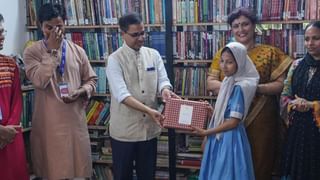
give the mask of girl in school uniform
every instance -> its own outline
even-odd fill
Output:
[[[213,179],[225,180],[236,179],[255,180],[250,147],[244,125],[244,121],[255,93],[259,79],[259,75],[254,65],[249,57],[248,58],[246,47],[237,42],[233,42],[226,45],[226,46],[221,52],[220,66],[225,76],[222,83],[211,121],[207,130],[193,127],[195,133],[203,136],[207,136],[207,140],[203,156],[199,178],[200,180]]]

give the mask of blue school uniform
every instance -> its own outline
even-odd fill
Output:
[[[220,139],[217,139],[215,134],[208,136],[208,138],[202,160],[199,178],[201,180],[255,180],[250,147],[246,133],[245,128],[243,123],[241,121],[236,128],[220,133]],[[242,90],[240,86],[235,86],[229,100],[224,116],[226,120],[231,117],[242,119],[244,112],[244,100]]]

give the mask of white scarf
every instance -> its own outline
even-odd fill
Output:
[[[247,54],[247,50],[245,46],[237,42],[232,42],[227,44],[225,48],[229,48],[232,52],[235,59],[237,63],[237,69],[236,73],[231,76],[224,78],[222,82],[215,106],[214,112],[209,127],[216,127],[223,123],[225,119],[224,116],[227,105],[231,94],[235,85],[239,85],[241,87],[244,98],[244,113],[243,117],[241,121],[244,121],[248,112],[250,105],[255,94],[256,90],[259,80],[259,75],[254,65],[251,60]],[[215,136],[219,139],[220,133]]]

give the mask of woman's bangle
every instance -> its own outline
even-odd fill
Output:
[[[308,110],[311,109],[313,109],[314,105],[315,104],[311,101],[307,101],[307,104],[306,102]]]

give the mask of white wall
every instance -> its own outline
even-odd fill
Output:
[[[26,0],[0,0],[0,13],[3,15],[4,19],[4,28],[8,31],[5,40],[4,44],[4,48],[0,53],[3,54],[7,55],[16,54],[22,54],[23,52],[23,48],[25,43],[28,39],[28,34],[26,28]]]

